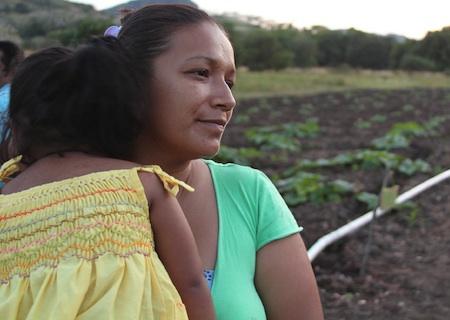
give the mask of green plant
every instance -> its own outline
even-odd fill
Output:
[[[322,175],[304,172],[297,172],[294,175],[284,179],[277,180],[275,183],[280,192],[289,206],[295,206],[309,202],[310,202],[316,205],[322,205],[329,202],[336,202],[340,201],[343,195],[349,193],[353,190],[353,184],[342,180],[326,181]]]
[[[231,162],[243,165],[249,165],[251,160],[259,158],[263,156],[263,153],[253,148],[233,148],[223,145],[222,145],[218,154],[211,158],[216,161],[222,163],[227,163]]]
[[[413,111],[415,108],[415,106],[411,104],[405,104],[404,106],[403,104],[402,110],[405,111]]]
[[[267,110],[265,109],[269,110],[273,108],[272,107],[268,100],[265,98],[261,98],[259,101],[258,109],[261,110]]]
[[[299,138],[312,137],[319,135],[319,127],[317,118],[310,118],[304,123],[288,123],[280,125],[268,126],[256,128],[251,128],[246,131],[245,135],[248,140],[256,145],[260,146],[261,150],[267,151],[274,150],[279,150],[291,152],[298,152],[300,149],[300,142]]]
[[[299,109],[299,113],[303,115],[308,115],[313,111],[314,107],[312,104],[306,103],[301,105],[300,105]]]
[[[371,128],[372,124],[370,122],[359,119],[354,123],[354,125],[355,127],[361,130],[366,129],[367,129]]]
[[[370,119],[371,122],[384,122],[387,118],[387,116],[385,115],[378,114],[373,116]]]
[[[250,118],[249,115],[243,114],[239,114],[235,116],[234,115],[235,122],[238,123],[245,123],[249,122]]]
[[[246,131],[245,135],[248,140],[253,143],[260,147],[261,150],[264,151],[279,150],[291,152],[298,152],[300,149],[300,140],[293,138],[284,136],[284,135],[279,133],[265,132],[256,128],[251,128]]]
[[[431,71],[436,70],[436,66],[435,64],[432,60],[425,58],[412,54],[406,54],[402,59],[399,66],[401,70],[416,71]]]
[[[436,129],[440,127],[443,124],[450,119],[450,116],[436,116],[432,118],[425,123],[424,126],[429,135],[435,135],[436,133]]]
[[[396,209],[405,213],[402,215],[406,220],[408,224],[409,227],[412,227],[416,225],[418,221],[419,207],[419,206],[410,201],[407,201],[397,206]]]
[[[342,154],[329,159],[317,159],[313,160],[305,159],[301,160],[297,165],[286,170],[285,174],[289,175],[298,170],[307,170],[339,166],[350,166],[354,170],[370,170],[378,168],[389,168],[398,172],[409,176],[418,172],[426,173],[431,172],[431,166],[426,162],[420,159],[412,160],[399,155],[382,150],[372,150],[366,149],[364,150],[358,150],[354,152]]]
[[[401,216],[407,220],[408,226],[412,227],[417,223],[417,219],[419,211],[419,206],[415,204],[411,201],[407,201],[396,205],[391,208],[404,213]],[[378,202],[378,195],[372,193],[364,192],[360,192],[355,195],[355,198],[359,201],[366,204],[367,210],[373,210]]]
[[[267,126],[256,128],[249,129],[257,134],[272,134],[277,133],[282,134],[289,138],[299,138],[314,137],[318,135],[320,131],[317,118],[308,118],[305,123],[299,123],[295,122],[291,123],[287,123],[279,125]]]
[[[282,101],[280,102],[284,105],[290,105],[292,103],[290,98],[288,97],[283,97]]]
[[[405,123],[396,123],[393,127],[387,134],[382,137],[372,140],[371,144],[375,149],[382,150],[389,150],[397,148],[403,148],[408,147],[411,141],[414,137],[421,136],[425,135],[427,131],[425,127],[417,123],[413,122],[407,122]]]
[[[360,192],[355,195],[355,198],[359,201],[366,204],[366,206],[368,210],[372,210],[377,204],[378,200],[378,195],[372,193],[364,192]]]
[[[259,107],[255,106],[253,107],[252,107],[247,110],[246,111],[247,114],[255,114],[259,113],[260,109]]]

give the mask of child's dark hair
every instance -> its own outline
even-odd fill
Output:
[[[30,164],[37,160],[36,150],[46,150],[47,152],[82,151],[109,157],[123,158],[135,137],[140,133],[145,121],[145,112],[142,101],[144,77],[143,71],[135,61],[132,54],[122,47],[118,40],[112,37],[93,38],[89,43],[75,50],[59,47],[44,49],[26,58],[20,67],[12,82],[9,112],[9,120],[4,129],[5,135],[0,147],[3,159],[21,154],[25,163]],[[13,154],[11,154],[11,138]]]

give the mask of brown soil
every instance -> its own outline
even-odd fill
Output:
[[[374,225],[373,241],[364,275],[360,274],[364,252],[369,234],[369,225],[327,247],[313,262],[326,319],[450,319],[450,178],[412,199],[414,206],[404,209],[396,209],[379,218]],[[302,151],[295,153],[274,152],[261,159],[253,159],[249,165],[261,169],[273,178],[302,159],[329,159],[340,154],[371,148],[371,140],[384,136],[397,123],[413,122],[423,125],[440,116],[446,117],[445,121],[434,128],[435,135],[415,137],[408,147],[394,149],[389,151],[414,160],[421,159],[432,165],[433,171],[409,176],[395,171],[390,184],[399,185],[401,194],[443,170],[450,168],[450,89],[414,89],[385,91],[367,90],[337,93],[327,93],[301,97],[275,97],[263,99],[247,99],[239,101],[233,119],[228,128],[223,141],[224,145],[231,147],[251,147],[243,132],[252,127],[298,122],[303,123],[309,118],[317,118],[320,128],[320,136],[300,139]],[[304,226],[303,237],[308,249],[321,237],[370,210],[366,204],[355,200],[354,193],[363,191],[378,194],[382,184],[386,169],[376,168],[364,170],[346,166],[310,171],[323,174],[328,182],[340,179],[354,183],[354,192],[346,195],[339,201],[318,205],[307,203],[291,208],[299,224]],[[242,115],[248,115],[247,120],[243,121]]]

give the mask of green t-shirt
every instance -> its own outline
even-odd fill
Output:
[[[214,184],[218,205],[219,219],[218,254],[212,288],[212,295],[218,320],[266,319],[264,307],[254,285],[254,280],[257,251],[267,243],[296,233],[302,230],[298,225],[291,212],[271,180],[263,172],[248,167],[231,164],[221,164],[208,160],[204,160],[210,169]]]

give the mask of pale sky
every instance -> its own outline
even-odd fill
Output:
[[[290,0],[229,0],[225,1],[205,0],[193,0],[200,8],[211,14],[235,13],[246,15],[258,16],[268,20],[273,20],[280,23],[291,23],[299,28],[321,25],[333,30],[354,28],[365,32],[383,35],[392,33],[419,40],[423,39],[428,31],[438,31],[445,27],[450,25],[450,0],[429,0],[425,1],[403,0],[374,0],[370,1],[358,0],[310,0],[306,1]],[[128,1],[126,0],[71,0],[69,1],[91,4],[99,11]]]

